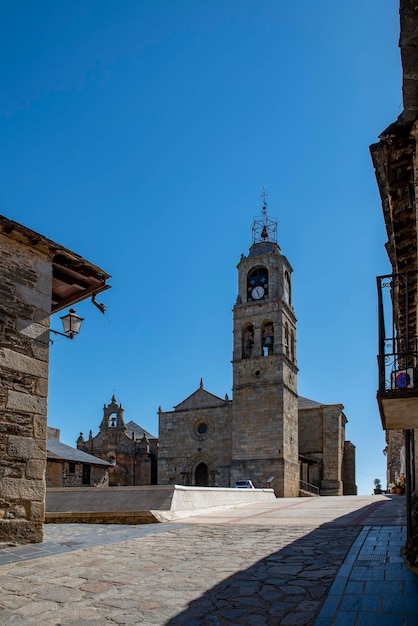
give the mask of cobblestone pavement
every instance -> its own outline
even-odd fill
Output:
[[[114,624],[140,624],[144,626],[180,625],[329,626],[340,624],[359,626],[411,626],[418,623],[418,577],[407,570],[401,555],[404,528],[400,526],[387,527],[366,525],[379,514],[387,520],[382,510],[397,512],[375,501],[336,520],[309,525],[307,510],[326,506],[326,500],[312,504],[297,502],[277,506],[300,507],[300,524],[263,523],[253,508],[242,514],[239,523],[217,521],[200,523],[153,524],[144,526],[46,525],[44,544],[0,550],[0,625],[87,626]],[[404,600],[402,606],[390,602],[390,588]]]
[[[359,528],[350,528],[342,534],[340,529],[316,529],[311,531],[305,527],[284,530],[278,527],[190,525],[186,527],[170,528],[159,534],[129,538],[129,527],[124,541],[67,551],[63,553],[6,565],[1,568],[0,595],[0,622],[3,626],[25,624],[89,626],[95,624],[236,624],[312,624],[342,563],[358,532]],[[287,614],[290,619],[281,621]]]

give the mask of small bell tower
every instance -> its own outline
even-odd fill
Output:
[[[277,243],[277,220],[268,216],[266,194],[263,190],[263,203],[261,216],[254,219],[252,227],[252,243],[247,256],[242,255],[238,266],[238,296],[233,311],[234,325],[233,370],[232,461],[231,466],[231,484],[240,479],[251,479],[257,487],[264,487],[269,478],[275,477],[272,483],[277,497],[299,496],[298,430],[298,412],[296,346],[296,319],[292,304],[291,266]]]
[[[119,430],[125,432],[127,429],[124,419],[124,410],[121,404],[118,405],[114,394],[112,396],[111,402],[108,406],[104,405],[103,410],[103,417],[102,421],[100,425],[100,431],[111,429]]]

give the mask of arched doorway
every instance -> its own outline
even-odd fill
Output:
[[[200,462],[196,468],[195,473],[195,486],[205,486],[205,487],[209,486],[209,473],[207,465],[204,462]]]

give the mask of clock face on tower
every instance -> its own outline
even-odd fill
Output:
[[[247,300],[259,300],[266,297],[269,297],[268,288],[268,271],[266,267],[258,266],[250,271],[247,277]]]
[[[263,287],[259,285],[253,288],[251,294],[252,298],[256,300],[261,299],[264,295],[265,291]]]

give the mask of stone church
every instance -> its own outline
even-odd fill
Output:
[[[104,460],[108,461],[111,465],[109,469],[109,486],[143,486],[157,483],[157,448],[158,442],[155,437],[132,421],[125,423],[123,406],[117,402],[113,394],[110,404],[103,407],[103,417],[99,428],[99,432],[94,438],[91,429],[87,440],[85,440],[82,432],[77,440],[77,449]]]
[[[238,265],[238,295],[233,311],[233,399],[218,397],[204,389],[202,379],[198,389],[169,412],[159,411],[159,443],[147,432],[142,438],[135,433],[135,429],[143,430],[133,422],[125,423],[114,398],[105,411],[99,435],[85,442],[81,434],[77,444],[78,448],[115,463],[114,484],[176,484],[196,486],[231,487],[239,479],[251,479],[256,488],[264,488],[269,482],[278,497],[294,497],[308,492],[323,495],[355,495],[355,446],[345,439],[346,418],[341,404],[324,404],[297,396],[296,319],[292,303],[292,268],[277,243],[277,221],[269,217],[265,202],[261,216],[252,223],[252,243],[247,256],[242,255]],[[144,471],[147,462],[157,464],[157,473]],[[110,421],[112,412],[117,416]]]

